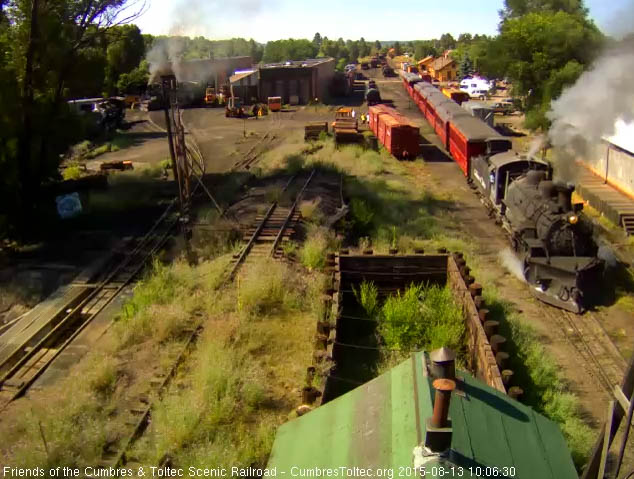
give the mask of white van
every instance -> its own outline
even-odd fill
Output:
[[[460,89],[465,92],[466,92],[472,97],[476,97],[482,99],[486,98],[486,96],[491,88],[491,86],[488,81],[478,78],[470,78],[468,79],[463,79],[460,83]]]

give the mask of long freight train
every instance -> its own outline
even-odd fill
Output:
[[[433,86],[414,74],[402,73],[404,86],[451,156],[461,169],[472,187],[477,190],[484,204],[508,233],[512,247],[523,264],[523,274],[533,293],[540,300],[579,314],[594,300],[593,294],[603,272],[604,262],[597,258],[597,247],[592,238],[592,227],[579,213],[583,205],[571,205],[572,188],[550,180],[552,171],[548,163],[513,152],[511,141],[463,109]]]

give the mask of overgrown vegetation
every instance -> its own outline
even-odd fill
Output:
[[[363,308],[368,317],[371,318],[375,317],[379,310],[378,293],[378,289],[374,283],[372,282],[363,281],[359,286],[359,290],[352,286],[353,293],[357,301]]]
[[[272,442],[275,428],[286,419],[294,406],[292,391],[301,383],[312,353],[310,338],[316,317],[321,311],[320,293],[324,287],[324,277],[318,274],[302,275],[281,263],[268,259],[247,267],[240,275],[235,292],[228,289],[219,291],[218,295],[228,298],[222,311],[211,318],[188,369],[183,387],[173,387],[157,407],[150,430],[132,452],[143,463],[154,464],[168,453],[179,466],[207,464],[211,453],[219,465],[265,466]]]
[[[299,257],[302,264],[310,270],[323,268],[325,265],[326,255],[328,251],[334,251],[338,248],[339,244],[332,232],[326,228],[313,225],[309,227],[305,240],[302,245],[299,252]]]
[[[156,261],[151,270],[137,286],[133,297],[125,306],[119,319],[95,349],[73,371],[68,379],[46,393],[36,393],[16,404],[12,420],[0,424],[0,433],[5,440],[0,449],[6,464],[34,467],[83,466],[97,464],[106,445],[116,444],[126,430],[126,404],[138,394],[147,392],[150,379],[157,374],[165,374],[193,328],[201,324],[206,328],[191,359],[180,376],[188,387],[174,386],[157,405],[153,412],[151,428],[132,452],[142,464],[155,465],[167,453],[181,467],[207,464],[210,452],[224,465],[265,466],[275,429],[296,406],[293,392],[303,381],[306,365],[310,364],[315,319],[323,314],[322,292],[325,287],[325,277],[319,273],[302,274],[281,263],[268,259],[251,265],[241,273],[237,289],[220,285],[231,256],[225,255],[192,267],[179,259],[169,266]],[[57,414],[49,414],[52,406]]]
[[[362,282],[358,290],[353,288],[354,294],[358,302],[369,317],[380,323],[377,331],[387,349],[404,351],[423,350],[431,351],[443,346],[448,347],[460,354],[464,352],[464,341],[465,327],[463,315],[448,287],[436,285],[412,284],[401,294],[391,295],[379,306],[378,291],[374,283]]]

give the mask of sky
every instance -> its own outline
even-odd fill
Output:
[[[498,11],[502,8],[503,0],[402,0],[398,1],[380,0],[176,0],[146,0],[150,3],[147,11],[136,21],[143,33],[171,35],[202,36],[212,39],[223,39],[235,37],[252,38],[260,42],[285,38],[305,38],[312,39],[315,32],[332,39],[356,39],[363,37],[367,40],[408,40],[438,38],[442,34],[448,32],[455,36],[463,32],[486,34],[495,34],[499,20]],[[610,34],[616,35],[634,30],[634,20],[628,15],[619,15],[620,11],[630,10],[634,0],[586,0],[590,15],[601,29]]]

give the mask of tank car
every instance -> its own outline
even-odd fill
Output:
[[[592,227],[580,214],[583,205],[571,205],[572,187],[549,180],[552,171],[547,163],[509,151],[498,155],[477,157],[472,160],[470,176],[485,204],[503,226],[509,235],[512,247],[523,264],[524,277],[531,286],[531,292],[540,300],[576,313],[581,313],[593,300],[593,292],[603,270],[603,261],[597,258],[597,247],[593,239]]]

